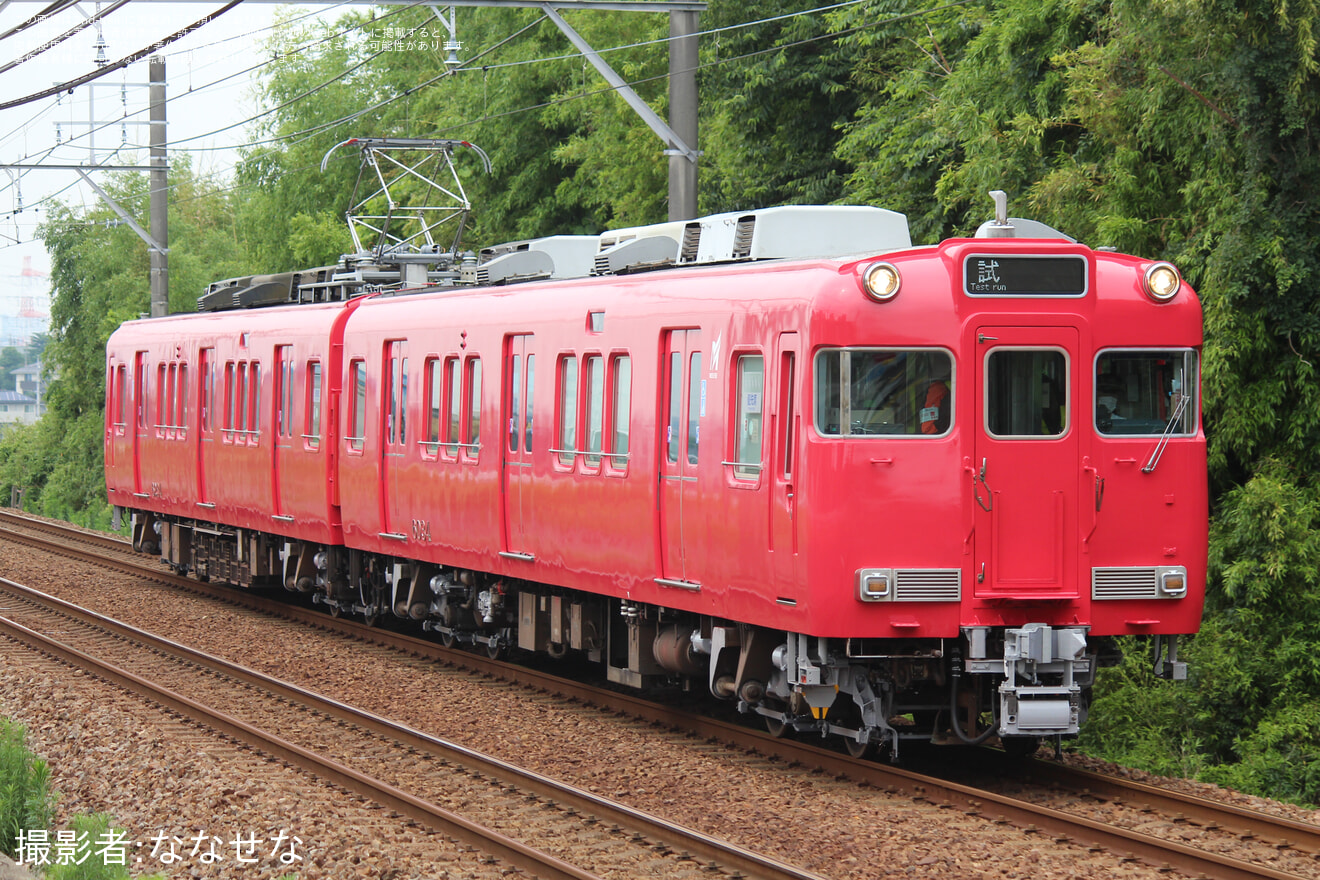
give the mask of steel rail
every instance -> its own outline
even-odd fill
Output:
[[[1020,763],[1020,778],[1038,785],[1053,785],[1075,793],[1108,800],[1114,804],[1130,797],[1173,818],[1181,816],[1204,825],[1232,822],[1232,828],[1243,836],[1251,836],[1306,853],[1320,853],[1320,826],[1286,817],[1270,815],[1258,811],[1136,781],[1106,776],[1089,770],[1035,760]]]
[[[105,560],[84,551],[56,547],[53,552],[65,552],[191,590],[329,630],[350,633],[363,640],[411,654],[444,661],[568,699],[618,711],[649,722],[671,726],[716,741],[867,784],[919,800],[948,804],[974,816],[997,815],[1031,832],[1047,832],[1059,838],[1102,847],[1110,852],[1126,853],[1156,867],[1172,866],[1192,873],[1230,880],[1253,878],[1295,880],[1296,875],[1106,824],[999,794],[894,767],[856,760],[826,749],[791,740],[780,739],[743,727],[641,699],[466,652],[446,649],[432,641],[365,626],[228,588],[222,590],[185,578],[116,560]],[[1218,817],[1231,827],[1237,808]],[[1268,824],[1275,818],[1256,812],[1254,821]],[[45,547],[45,542],[19,535],[18,540]]]
[[[596,875],[411,795],[406,792],[302,748],[279,737],[78,650],[6,618],[0,616],[0,635],[82,670],[213,729],[277,759],[295,765],[430,828],[477,847],[500,860],[544,878],[556,880],[602,880]]]
[[[824,880],[821,876],[691,829],[678,827],[655,816],[401,724],[265,674],[165,638],[5,578],[0,578],[0,588],[18,597],[38,602],[76,619],[146,645],[153,650],[210,669],[300,705],[395,740],[409,748],[464,765],[476,771],[558,804],[591,814],[602,820],[621,824],[659,842],[751,877],[767,880]]]

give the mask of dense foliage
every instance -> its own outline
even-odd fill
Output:
[[[1320,390],[1314,371],[1320,352],[1320,145],[1317,40],[1320,0],[1283,3],[1252,0],[863,0],[819,10],[800,0],[747,4],[710,0],[701,51],[701,212],[796,202],[872,203],[907,213],[918,243],[969,232],[990,213],[986,190],[1006,189],[1016,214],[1048,222],[1090,243],[1175,262],[1198,289],[1205,305],[1204,412],[1211,453],[1212,562],[1205,630],[1185,650],[1194,680],[1173,685],[1154,682],[1139,645],[1101,685],[1083,747],[1116,759],[1303,801],[1320,802],[1320,485]],[[429,10],[393,9],[347,14],[334,35],[287,26],[270,50],[310,44],[270,66],[261,100],[271,109],[239,170],[234,194],[208,194],[177,164],[172,227],[171,303],[184,309],[211,278],[331,262],[349,244],[341,221],[357,171],[356,160],[337,153],[323,175],[321,158],[351,135],[462,137],[488,149],[496,167],[487,177],[468,159],[466,189],[476,208],[467,241],[477,244],[664,220],[667,160],[660,144],[535,9],[460,9],[463,66],[446,69],[443,48],[400,50],[381,40],[383,33],[442,32]],[[58,295],[50,357],[61,370],[46,423],[0,442],[0,488],[30,486],[29,505],[69,516],[99,503],[101,345],[118,320],[146,310],[146,249],[126,230],[87,226],[104,213],[65,211],[46,226]],[[610,62],[662,116],[666,103],[664,16],[577,11],[569,20]],[[118,184],[129,199],[145,190],[139,178]]]

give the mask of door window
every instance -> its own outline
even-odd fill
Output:
[[[1062,435],[1068,431],[1070,406],[1067,356],[1063,351],[1052,349],[998,349],[988,353],[986,369],[986,430],[991,436],[1021,438],[1050,438]]]

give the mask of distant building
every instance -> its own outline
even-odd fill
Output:
[[[33,424],[38,418],[40,408],[36,399],[21,392],[9,391],[0,391],[0,433],[9,426],[15,424]]]
[[[16,391],[31,397],[41,403],[43,412],[45,408],[43,400],[48,383],[42,377],[42,364],[40,360],[33,364],[29,364],[11,371],[15,377]]]

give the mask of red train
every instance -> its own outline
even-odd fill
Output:
[[[1206,566],[1207,486],[1199,407],[1200,303],[1172,266],[1080,245],[1039,224],[998,216],[972,238],[913,248],[903,216],[871,208],[789,207],[577,238],[516,243],[458,262],[446,277],[403,269],[413,287],[369,295],[370,264],[213,284],[202,306],[249,306],[125,323],[108,342],[105,456],[109,501],[132,512],[134,545],[202,578],[309,592],[332,612],[414,619],[447,643],[590,656],[618,683],[639,686],[682,680],[763,716],[771,730],[841,734],[854,752],[913,738],[975,742],[997,733],[1010,747],[1079,731],[1097,666],[1114,659],[1113,636],[1152,636],[1157,673],[1182,678],[1175,637],[1199,628]]]

